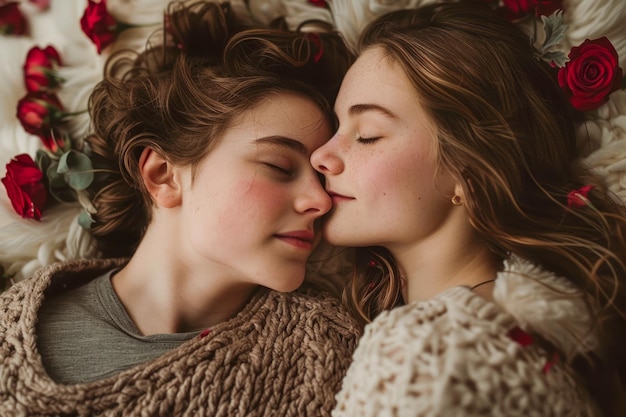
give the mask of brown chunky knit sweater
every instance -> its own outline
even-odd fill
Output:
[[[329,416],[358,338],[357,326],[335,299],[311,292],[279,293],[267,290],[259,291],[236,317],[185,343],[180,347],[156,359],[129,369],[115,376],[89,383],[74,385],[60,385],[51,380],[45,372],[36,345],[35,327],[38,309],[47,291],[61,291],[97,276],[119,264],[115,261],[91,260],[52,265],[41,270],[32,278],[16,284],[0,296],[0,416],[156,416],[295,416]]]

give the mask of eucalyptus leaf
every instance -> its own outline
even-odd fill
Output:
[[[78,151],[70,150],[61,156],[57,170],[58,173],[64,174],[65,180],[70,187],[75,190],[82,190],[88,187],[93,181],[94,176],[92,164],[88,156]]]
[[[563,24],[562,10],[558,10],[548,17],[542,15],[541,18],[543,23],[545,34],[545,39],[542,47],[542,51],[546,51],[550,48],[559,44],[565,37],[565,33],[568,27],[568,26]]]
[[[64,175],[57,172],[58,162],[53,160],[50,164],[47,170],[46,175],[48,181],[48,185],[49,195],[61,202],[69,202],[75,200],[74,194],[72,190],[68,188],[68,185],[65,180]]]
[[[48,179],[48,183],[50,188],[62,188],[66,187],[66,183],[63,175],[58,172],[58,162],[52,160],[46,171],[46,176]]]
[[[51,158],[47,152],[41,149],[39,149],[36,153],[35,161],[37,165],[43,173],[46,173],[51,162]]]
[[[544,59],[548,62],[554,62],[555,65],[560,68],[561,67],[565,66],[566,62],[570,61],[569,60],[569,59],[565,53],[561,51],[548,51],[543,54],[543,59]]]
[[[84,209],[80,212],[80,213],[77,220],[78,224],[83,228],[90,231],[91,225],[94,221],[89,213]]]

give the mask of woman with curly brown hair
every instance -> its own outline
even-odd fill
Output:
[[[135,415],[328,416],[358,336],[357,326],[335,297],[303,285],[307,259],[319,240],[316,222],[332,205],[309,161],[311,153],[329,138],[333,128],[332,102],[351,57],[336,33],[307,33],[249,28],[239,20],[227,3],[200,2],[184,5],[177,3],[168,10],[163,39],[132,60],[112,56],[107,74],[92,93],[89,104],[93,130],[84,149],[99,171],[90,192],[95,210],[91,229],[103,259],[56,264],[43,268],[37,275],[12,287],[0,297],[0,376],[0,415]]]
[[[324,226],[324,234],[331,244],[356,247],[355,275],[345,294],[346,302],[366,326],[340,394],[335,416],[609,416],[624,415],[622,383],[626,377],[624,341],[626,302],[626,208],[582,162],[576,142],[576,118],[552,68],[538,57],[526,34],[488,9],[460,4],[442,4],[394,12],[374,20],[361,36],[360,54],[343,81],[335,106],[340,125],[333,138],[312,154],[312,163],[323,176],[334,206]]]

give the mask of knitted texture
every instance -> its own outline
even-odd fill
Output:
[[[259,291],[235,318],[215,326],[178,348],[154,360],[132,368],[112,377],[86,384],[70,385],[56,384],[47,376],[36,348],[35,327],[38,309],[47,289],[71,287],[73,282],[96,276],[118,265],[120,261],[93,260],[50,265],[38,272],[34,278],[18,283],[0,296],[0,416],[152,416],[328,416],[335,403],[334,396],[339,389],[358,337],[357,325],[334,298],[311,292],[279,293],[263,289]]]
[[[573,370],[565,362],[551,363],[551,354],[537,343],[525,344],[509,335],[511,330],[520,328],[520,323],[505,310],[507,306],[490,302],[472,292],[466,287],[454,287],[428,301],[412,303],[381,314],[366,327],[338,397],[338,404],[333,416],[383,417],[388,416],[400,417],[437,416],[445,417],[498,416],[577,417],[598,415],[585,390],[576,383]],[[533,270],[529,268],[514,268],[499,275],[496,284],[501,286],[504,280],[520,277],[515,270]],[[513,296],[503,297],[509,303],[517,303]],[[551,304],[547,296],[535,302]],[[533,276],[523,275],[527,282],[533,282]],[[576,314],[585,315],[584,309],[577,309]],[[526,327],[526,331],[534,333],[534,328]],[[542,282],[547,283],[547,279],[542,275]]]

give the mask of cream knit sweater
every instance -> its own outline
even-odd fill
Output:
[[[61,290],[80,280],[97,276],[119,264],[115,261],[81,261],[47,266],[30,279],[18,283],[0,295],[0,417],[73,415],[80,416],[197,416],[253,417],[258,416],[329,416],[335,402],[333,397],[339,389],[358,337],[357,325],[336,300],[329,297],[309,292],[279,293],[267,290],[259,291],[236,317],[213,328],[161,357],[106,379],[80,385],[59,385],[47,376],[36,348],[35,327],[38,309],[47,290]]]
[[[382,314],[366,327],[339,395],[334,417],[416,417],[420,416],[455,417],[489,416],[498,417],[577,417],[598,415],[584,389],[577,384],[565,361],[552,362],[553,355],[535,342],[528,344],[527,334],[539,335],[566,354],[572,354],[579,350],[594,350],[596,342],[593,337],[584,338],[590,325],[590,318],[580,296],[569,283],[522,260],[513,258],[499,275],[494,290],[495,303],[487,301],[465,287],[451,288],[433,299],[400,307]]]

